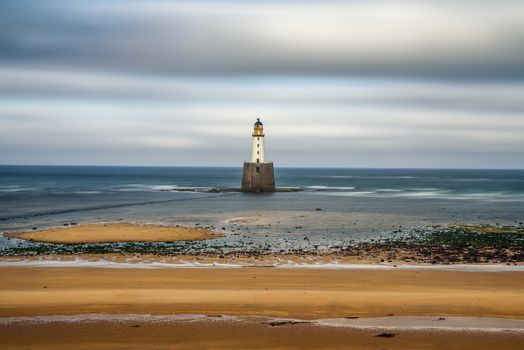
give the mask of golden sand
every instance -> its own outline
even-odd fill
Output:
[[[19,316],[91,313],[218,314],[303,318],[308,319],[356,316],[369,317],[393,315],[432,316],[437,315],[506,317],[524,319],[524,272],[483,272],[408,270],[326,270],[251,268],[125,269],[5,267],[0,269],[0,316]]]
[[[5,236],[9,237],[35,241],[55,243],[85,243],[130,242],[147,242],[201,240],[217,238],[223,235],[213,231],[198,228],[176,227],[153,225],[144,225],[121,223],[109,223],[107,224],[93,224],[63,227],[36,231],[7,233]]]

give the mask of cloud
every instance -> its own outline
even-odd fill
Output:
[[[323,77],[280,77],[276,76],[256,78],[212,78],[179,76],[171,77],[164,77],[59,69],[40,69],[12,66],[0,68],[0,94],[11,97],[30,96],[42,98],[55,98],[109,100],[123,101],[128,100],[141,101],[161,106],[164,102],[185,104],[198,103],[203,105],[207,103],[268,104],[338,104],[367,105],[402,105],[415,108],[425,107],[449,109],[462,109],[478,112],[495,111],[511,113],[524,113],[524,82],[453,82],[424,80],[343,78]]]
[[[306,86],[302,80],[288,88],[295,91],[289,100],[283,99],[276,104],[259,92],[246,103],[232,101],[208,86],[207,94],[196,100],[183,102],[175,98],[151,101],[147,98],[95,99],[90,98],[36,97],[0,99],[0,147],[18,152],[30,148],[35,149],[34,158],[41,153],[63,162],[63,149],[83,155],[82,163],[96,163],[100,162],[99,152],[119,163],[127,159],[133,164],[150,164],[152,159],[163,164],[189,164],[238,165],[249,153],[251,127],[255,116],[262,116],[266,126],[268,154],[272,159],[286,165],[321,165],[370,166],[369,161],[381,165],[393,158],[404,164],[410,164],[409,159],[426,162],[422,155],[430,158],[448,154],[452,160],[459,153],[466,162],[479,156],[491,157],[489,166],[500,166],[499,157],[512,155],[511,164],[520,165],[524,143],[524,119],[520,113],[511,113],[495,108],[479,113],[478,109],[442,108],[392,99],[383,101],[388,92],[381,83],[366,83],[360,92],[359,85],[347,87],[353,93],[367,96],[367,103],[335,103],[323,100],[296,103],[298,91],[331,89],[332,83],[320,88],[315,80]],[[432,89],[447,91],[442,85],[400,82],[396,84],[390,81],[389,89],[392,94],[402,89],[417,91],[423,96],[431,94]],[[480,87],[478,92],[466,85],[463,90],[480,101],[498,90],[497,85]],[[441,98],[455,99],[454,93],[462,91],[452,84],[449,96],[441,92]],[[441,161],[433,165],[449,166],[449,162]],[[205,82],[198,80],[195,84],[206,87]],[[248,89],[240,83],[238,89]],[[343,85],[334,91],[345,90]],[[189,90],[192,82],[186,80]]]
[[[349,75],[368,74],[482,78],[523,77],[524,69],[524,4],[520,1],[392,1],[380,0],[353,2],[237,1],[208,2],[204,1],[91,1],[87,3],[64,1],[22,1],[19,5],[8,0],[7,11],[0,11],[0,21],[4,23],[0,44],[4,62],[20,62],[100,69],[166,74],[335,74]]]
[[[279,165],[308,166],[485,167],[524,167],[524,3],[515,0],[489,1],[386,0],[305,2],[291,1],[144,1],[96,0],[82,3],[62,0],[5,0],[0,3],[0,163],[215,165],[240,165],[250,154],[250,130],[255,117],[262,117],[267,129],[267,155]]]

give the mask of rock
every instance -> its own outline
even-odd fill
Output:
[[[322,211],[322,208],[315,208],[315,211]]]
[[[396,334],[392,333],[381,333],[374,336],[377,337],[390,338],[395,337]]]

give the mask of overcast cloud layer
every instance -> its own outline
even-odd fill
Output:
[[[267,127],[267,157],[283,166],[435,167],[524,168],[524,3],[520,1],[230,1],[9,1],[0,1],[0,164],[240,165],[250,154],[250,130],[256,117],[261,117]]]

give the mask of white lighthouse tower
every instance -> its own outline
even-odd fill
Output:
[[[253,142],[252,143],[252,152],[251,163],[255,163],[259,164],[265,162],[264,153],[264,136],[263,125],[259,118],[257,118],[257,121],[254,126],[252,137]]]
[[[264,142],[265,136],[262,122],[258,117],[256,122],[255,122],[252,134],[252,151],[251,162],[244,162],[242,182],[242,192],[275,192],[275,181],[273,163],[265,160]]]

